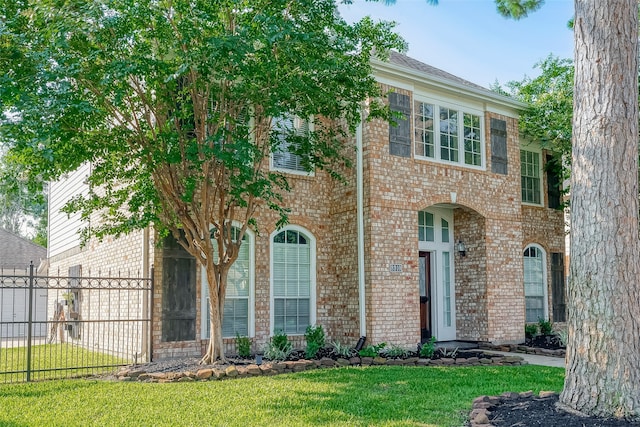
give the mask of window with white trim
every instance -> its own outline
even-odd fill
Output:
[[[232,338],[238,336],[251,336],[253,331],[251,326],[253,317],[252,296],[253,289],[252,260],[254,240],[250,232],[246,230],[240,247],[238,257],[228,271],[227,284],[223,313],[223,321],[222,330],[224,338]],[[208,286],[206,286],[206,280],[203,280],[203,299],[206,303],[206,321],[203,335],[204,339],[210,337],[210,319]],[[236,227],[232,227],[232,233],[234,242],[237,238],[240,230]],[[217,242],[213,240],[214,258],[218,256]],[[204,278],[206,279],[206,272]]]
[[[302,164],[300,156],[295,153],[296,144],[298,144],[297,138],[304,138],[310,132],[309,121],[301,119],[296,116],[285,116],[272,119],[272,128],[276,135],[279,141],[277,148],[273,151],[271,159],[272,163],[272,169],[298,173],[308,173]]]
[[[414,153],[417,158],[428,158],[441,161],[476,167],[482,167],[484,163],[484,140],[482,128],[482,115],[475,114],[426,102],[414,101]]]
[[[540,205],[541,203],[541,170],[540,153],[526,150],[520,150],[521,168],[521,184],[522,202]]]
[[[545,256],[544,252],[541,248],[532,245],[527,247],[524,251],[524,287],[526,314],[526,322],[538,322],[540,319],[547,320],[546,305],[546,299]]]
[[[313,310],[314,278],[312,268],[313,262],[313,238],[296,229],[287,228],[274,235],[272,239],[272,287],[273,331],[289,334],[304,334],[307,327],[312,324],[314,319]]]

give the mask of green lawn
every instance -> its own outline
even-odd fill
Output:
[[[50,344],[33,346],[31,355],[32,365],[32,379],[47,379],[80,376],[112,371],[110,367],[131,363],[128,361],[103,353],[87,350],[82,347],[68,343],[62,344]],[[0,348],[0,372],[14,372],[5,374],[0,373],[0,383],[25,381],[25,375],[22,371],[26,370],[27,356],[27,347],[16,347],[14,348]],[[65,368],[78,366],[89,367],[78,369],[65,370]]]
[[[501,367],[357,367],[308,371],[303,373],[233,380],[167,384],[84,380],[67,380],[0,385],[0,425],[17,426],[297,426],[461,426],[467,418],[473,398],[485,394],[499,394],[507,391],[546,390],[560,391],[563,383],[564,369],[533,366],[505,366]]]

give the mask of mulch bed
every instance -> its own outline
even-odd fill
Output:
[[[468,426],[475,427],[543,427],[611,427],[640,426],[640,422],[633,422],[621,420],[584,417],[557,408],[558,395],[554,393],[547,393],[543,392],[537,397],[531,393],[506,393],[501,396],[494,397],[484,396],[480,397],[474,401],[474,408],[471,414]]]

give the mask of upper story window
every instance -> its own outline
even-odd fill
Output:
[[[295,153],[296,144],[300,143],[295,139],[305,137],[309,131],[309,121],[301,119],[295,116],[286,116],[273,118],[272,123],[272,128],[276,134],[279,141],[278,146],[272,154],[272,169],[303,174],[309,173],[304,167],[301,161],[301,157]]]
[[[521,182],[522,202],[527,203],[541,205],[541,162],[540,158],[541,156],[539,152],[520,150],[521,168]]]
[[[416,101],[414,105],[414,153],[417,158],[428,158],[445,162],[454,163],[475,167],[482,167],[484,163],[484,142],[481,115],[442,106],[431,103]]]

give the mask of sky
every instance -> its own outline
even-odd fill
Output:
[[[573,15],[573,0],[547,0],[539,10],[518,21],[504,18],[498,14],[493,0],[440,0],[437,6],[429,5],[426,0],[397,0],[395,5],[387,6],[383,3],[374,3],[361,0],[353,0],[353,5],[340,5],[340,11],[346,22],[354,22],[368,15],[377,20],[396,21],[396,30],[409,44],[407,55],[430,65],[487,88],[497,81],[502,84],[512,81],[521,81],[525,76],[532,77],[539,75],[539,70],[533,66],[551,54],[561,58],[573,58],[573,33],[566,25]]]

